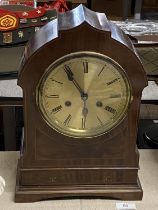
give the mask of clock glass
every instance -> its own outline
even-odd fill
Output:
[[[48,125],[53,129],[65,135],[78,138],[90,138],[101,135],[111,130],[121,123],[121,122],[125,117],[131,98],[131,88],[126,73],[120,65],[109,57],[104,55],[92,52],[77,52],[65,56],[52,63],[45,71],[36,89],[36,102],[43,118]]]

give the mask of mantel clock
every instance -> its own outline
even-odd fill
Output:
[[[52,21],[46,25],[31,39],[26,48],[22,62],[18,80],[18,84],[22,87],[24,95],[24,138],[17,170],[17,180],[15,198],[15,202],[29,202],[60,197],[85,196],[89,196],[111,198],[129,200],[140,200],[142,197],[142,189],[138,178],[139,158],[139,154],[136,147],[136,143],[141,95],[143,89],[147,84],[145,72],[132,44],[128,38],[118,27],[107,20],[105,15],[91,11],[82,5],[73,10],[59,15],[57,20]]]

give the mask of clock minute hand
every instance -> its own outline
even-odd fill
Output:
[[[66,65],[65,64],[64,69],[67,75],[69,81],[73,81],[74,80],[73,75],[73,73],[68,65]]]
[[[76,88],[77,88],[81,95],[81,97],[85,97],[83,96],[85,95],[83,90],[81,88],[77,82],[74,78],[73,76],[73,72],[71,71],[70,67],[66,65],[64,68],[65,71],[67,75],[69,81],[72,81]]]

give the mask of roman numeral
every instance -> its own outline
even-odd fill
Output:
[[[108,85],[110,85],[118,81],[120,79],[118,78],[115,79],[111,81],[106,83]]]
[[[60,105],[52,109],[52,113],[56,114],[58,112],[62,109],[62,106]]]
[[[119,93],[117,94],[112,94],[111,93],[110,98],[121,98],[121,94]]]
[[[106,65],[101,69],[101,70],[98,75],[99,77],[100,75],[103,71],[104,70]]]
[[[63,84],[63,83],[52,78],[51,79],[52,81],[58,83],[59,84]]]
[[[59,95],[48,95],[50,96],[45,96],[48,98],[59,98]]]
[[[71,114],[69,114],[65,120],[63,124],[66,126],[70,123],[70,121],[72,118]]]
[[[105,108],[104,109],[109,112],[113,114],[117,113],[115,112],[117,111],[113,108],[109,106],[105,106]]]
[[[88,73],[88,62],[86,61],[83,62],[84,73]]]
[[[70,66],[66,65],[65,64],[64,69],[65,71],[72,74],[72,72]]]
[[[99,120],[100,125],[103,125],[103,123],[97,115],[98,122]]]

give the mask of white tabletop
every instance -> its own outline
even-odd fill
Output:
[[[0,197],[0,210],[115,210],[115,205],[119,202],[124,202],[122,201],[113,200],[99,199],[75,199],[61,200],[63,199],[37,202],[33,203],[18,203],[18,204],[14,202],[14,195],[16,175],[16,171],[17,161],[19,156],[19,152],[0,152],[0,175],[5,179],[6,183],[5,191]],[[145,150],[140,150],[140,166],[139,175],[142,186],[144,193],[142,201],[135,201],[125,202],[131,203],[135,203],[137,210],[158,210],[158,150],[147,150],[143,149]]]
[[[23,97],[23,95],[21,87],[17,85],[17,79],[12,79],[8,80],[0,80],[0,97]]]

